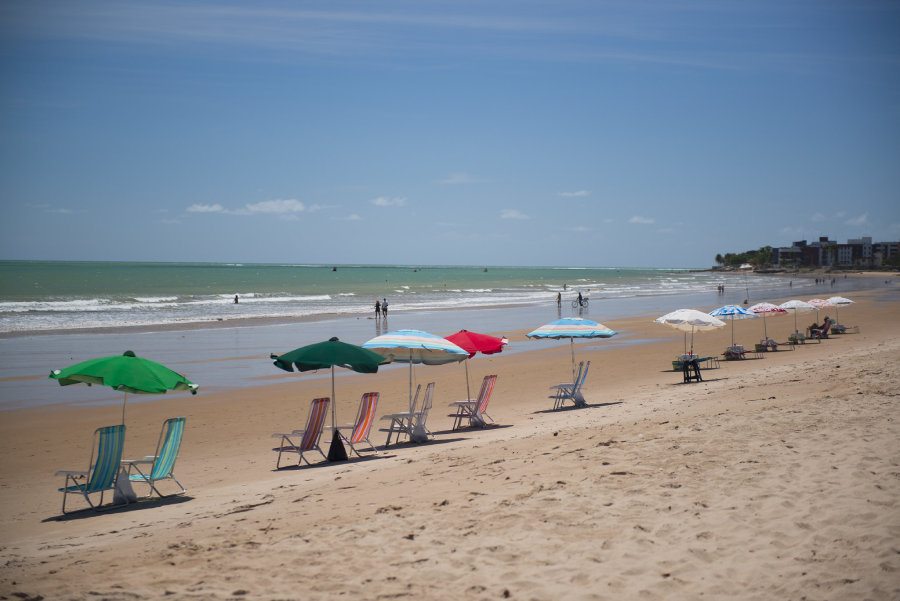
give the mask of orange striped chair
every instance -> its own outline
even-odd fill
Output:
[[[474,425],[479,425],[486,428],[486,422],[484,418],[489,418],[493,424],[493,419],[485,413],[494,386],[498,375],[489,375],[484,378],[478,399],[474,401],[470,400],[453,402],[448,406],[457,408],[457,413],[449,416],[455,418],[453,429],[460,429],[463,418],[469,420],[469,426]]]
[[[276,464],[276,469],[281,469],[280,460],[283,453],[288,452],[296,452],[299,456],[298,465],[302,465],[303,460],[310,466],[309,460],[304,457],[303,453],[312,450],[317,450],[323,457],[327,458],[319,445],[319,441],[324,425],[327,414],[330,398],[326,397],[314,399],[311,403],[305,430],[294,430],[291,434],[281,433],[274,433],[271,438],[281,438],[281,444],[272,450],[278,452],[278,458]],[[290,438],[300,437],[300,444],[295,444]]]
[[[372,451],[377,455],[377,450],[369,439],[369,434],[374,421],[375,413],[380,395],[378,392],[369,392],[362,395],[355,423],[347,424],[339,427],[347,429],[353,428],[350,438],[341,435],[343,442],[351,447],[352,451],[361,457],[360,452],[354,445],[364,442],[370,446]],[[329,425],[325,429],[332,429]]]

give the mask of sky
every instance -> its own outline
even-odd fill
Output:
[[[716,255],[826,236],[839,241],[867,235],[878,241],[900,239],[900,4],[895,2],[769,1],[570,1],[566,0],[223,2],[49,1],[0,1],[0,260],[46,260],[706,267]]]

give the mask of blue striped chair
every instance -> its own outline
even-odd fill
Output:
[[[65,486],[58,490],[64,493],[62,508],[63,515],[72,512],[66,512],[66,503],[67,495],[71,493],[81,494],[93,511],[103,511],[128,505],[128,499],[122,504],[109,506],[101,508],[104,492],[115,489],[124,443],[125,431],[125,425],[116,425],[97,429],[94,434],[94,439],[97,444],[92,447],[92,454],[88,471],[75,471],[63,470],[55,472],[55,476],[66,476]],[[100,501],[95,505],[90,498],[90,494],[100,493]],[[84,482],[79,482],[80,478],[85,478]]]
[[[181,445],[186,417],[170,418],[164,422],[155,456],[146,456],[141,460],[126,460],[121,463],[128,465],[129,481],[148,484],[151,491],[144,498],[152,496],[153,492],[162,497],[169,497],[183,494],[187,491],[174,475],[173,471]],[[182,491],[166,495],[162,494],[155,485],[158,481],[171,479],[180,487]],[[140,465],[151,465],[149,473],[145,473],[140,469]],[[131,474],[131,468],[135,469],[139,473]]]

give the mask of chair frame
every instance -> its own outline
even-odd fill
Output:
[[[103,427],[95,430],[92,445],[92,452],[88,471],[61,470],[56,472],[54,476],[66,476],[65,485],[59,491],[64,493],[62,504],[62,514],[68,514],[91,510],[99,512],[126,506],[130,503],[126,497],[123,504],[102,507],[105,491],[116,489],[125,435],[125,427],[123,423],[122,425]],[[88,504],[89,508],[67,512],[66,507],[67,494],[79,492]],[[88,496],[97,492],[101,495],[99,503],[95,505]],[[118,440],[112,439],[110,448],[107,444],[107,439],[110,435],[119,437]],[[102,451],[105,447],[113,455],[107,458]],[[78,481],[81,476],[87,478],[82,486]],[[104,470],[97,471],[98,463]],[[68,485],[71,479],[72,486]]]
[[[327,460],[327,456],[322,450],[320,444],[321,434],[324,428],[328,407],[331,401],[330,397],[322,397],[311,400],[306,427],[302,430],[295,430],[289,434],[285,433],[278,433],[272,434],[272,438],[281,438],[281,444],[271,450],[278,451],[278,457],[276,463],[276,469],[281,469],[280,462],[283,452],[296,452],[299,456],[297,465],[302,467],[302,462],[306,461],[307,465],[312,465],[303,453],[316,450]],[[314,433],[309,430],[315,415],[317,407],[321,407],[318,417],[319,421],[318,428]],[[294,444],[290,437],[301,437],[300,445]],[[311,440],[308,436],[312,436]]]
[[[358,444],[364,442],[370,446],[372,452],[377,455],[378,451],[368,438],[374,421],[374,417],[380,395],[378,392],[363,393],[358,410],[357,416],[354,423],[350,424],[346,424],[341,427],[348,428],[352,428],[351,436],[348,438],[341,434],[342,441],[350,447],[352,451],[356,453],[358,457],[362,457],[359,450],[354,445],[354,443]],[[325,429],[332,429],[331,426],[325,426]],[[367,452],[368,450],[362,449]]]
[[[484,377],[481,389],[478,398],[474,400],[457,401],[448,405],[450,407],[457,407],[457,412],[448,416],[454,418],[454,424],[452,429],[456,430],[462,427],[461,423],[463,419],[469,419],[469,426],[476,425],[481,425],[484,429],[487,425],[486,421],[481,416],[486,417],[491,420],[491,423],[495,423],[493,419],[485,411],[490,399],[498,375],[489,375]]]
[[[164,422],[154,456],[146,456],[141,460],[123,460],[121,464],[129,466],[127,471],[130,482],[143,483],[150,487],[150,492],[141,498],[151,497],[154,492],[161,498],[171,497],[181,495],[187,492],[185,488],[178,480],[174,474],[174,467],[177,460],[183,436],[184,425],[186,421],[185,417],[169,418]],[[164,495],[156,488],[155,483],[164,480],[172,479],[181,488],[180,492]],[[169,445],[174,445],[175,456],[165,473],[159,476],[156,472],[161,460],[167,461],[171,454],[169,450]],[[151,464],[149,475],[144,473],[140,468],[141,464]],[[132,467],[139,473],[131,474]]]

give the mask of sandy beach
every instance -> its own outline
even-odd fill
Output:
[[[436,435],[434,443],[383,446],[386,434],[372,431],[378,457],[276,471],[270,433],[302,428],[311,398],[330,395],[330,380],[299,375],[262,381],[257,386],[129,405],[125,458],[152,454],[164,419],[186,415],[187,426],[176,472],[188,495],[99,514],[88,512],[61,517],[58,469],[85,469],[94,428],[115,423],[121,407],[50,406],[6,411],[0,424],[2,512],[0,516],[0,597],[7,599],[334,599],[434,598],[439,599],[900,599],[900,429],[895,412],[900,386],[900,314],[896,304],[867,293],[853,293],[856,304],[840,311],[841,322],[861,331],[704,371],[704,383],[685,384],[670,364],[683,345],[683,333],[651,323],[654,314],[602,322],[644,343],[605,347],[603,341],[576,346],[578,360],[592,361],[584,392],[590,408],[553,411],[548,386],[571,379],[570,347],[533,341],[533,350],[475,358],[469,366],[474,389],[486,373],[499,375],[488,412],[498,425],[452,431],[447,403],[466,397],[463,366],[416,367],[416,383],[436,382],[435,404],[428,425]],[[375,375],[349,375],[338,378],[338,422],[351,421],[363,392],[380,391],[379,415],[405,409],[409,372],[394,368]],[[731,326],[694,338],[700,356],[721,354],[731,340]],[[762,322],[737,322],[735,339],[749,348],[762,337]],[[794,320],[788,316],[769,320],[769,331],[784,342]],[[524,341],[524,329],[505,333],[514,341]],[[798,318],[807,326],[813,314]]]

